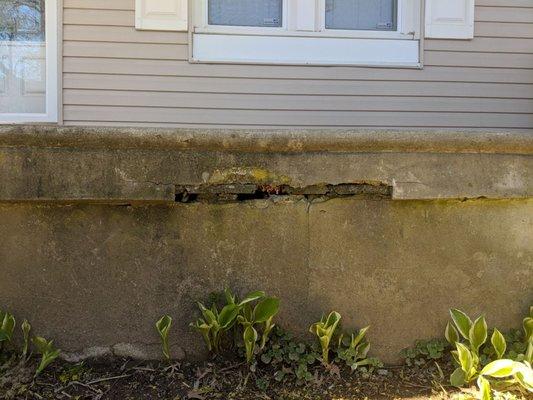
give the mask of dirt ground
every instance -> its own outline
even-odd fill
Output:
[[[10,366],[4,365],[0,371],[0,399],[115,399],[126,400],[131,399],[208,400],[212,399],[319,400],[380,399],[447,399],[456,391],[448,385],[447,380],[451,366],[446,363],[437,367],[434,361],[420,367],[394,366],[382,368],[370,374],[354,373],[334,367],[328,370],[320,366],[313,370],[313,378],[304,384],[289,376],[284,382],[275,381],[273,369],[262,367],[255,370],[239,361],[215,360],[199,363],[151,363],[115,359],[72,364],[58,361],[50,366],[42,375],[33,380],[36,360],[28,361],[25,366],[12,362]]]

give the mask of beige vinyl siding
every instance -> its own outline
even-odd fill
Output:
[[[64,123],[68,125],[251,127],[372,127],[499,128],[520,129],[533,127],[533,0],[476,0],[475,39],[470,41],[450,40],[425,40],[424,70],[350,67],[188,64],[187,33],[172,32],[136,31],[134,27],[134,0],[64,0],[63,95]]]

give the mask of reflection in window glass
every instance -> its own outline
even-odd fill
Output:
[[[282,27],[282,0],[209,0],[208,5],[208,24],[213,25],[244,26],[271,27]]]
[[[326,20],[325,25],[327,29],[358,30],[377,30],[392,31],[396,30],[397,22],[397,0],[326,0]]]
[[[46,85],[45,40],[45,0],[0,0],[0,113],[46,113],[45,89]]]

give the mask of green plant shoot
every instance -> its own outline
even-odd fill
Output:
[[[169,334],[172,324],[172,317],[166,315],[156,322],[156,328],[161,338],[162,346],[162,351],[164,356],[166,360],[170,360],[169,338]]]
[[[14,316],[8,312],[4,312],[0,311],[0,343],[5,341],[10,342],[12,341],[13,335],[15,328],[16,322]]]
[[[30,336],[31,326],[29,322],[25,319],[21,325],[21,329],[23,333],[23,342],[22,359],[26,359],[28,352],[29,348]]]
[[[39,375],[43,370],[59,356],[60,350],[55,348],[52,340],[48,342],[45,338],[39,337],[33,337],[32,341],[36,348],[38,353],[41,355],[41,360],[36,371],[35,376]]]
[[[329,314],[327,318],[323,318],[318,322],[313,324],[310,328],[310,332],[314,334],[318,337],[322,351],[322,360],[325,365],[329,364],[329,357],[330,343],[341,319],[341,315],[337,312],[334,311]]]

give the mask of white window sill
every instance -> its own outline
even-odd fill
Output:
[[[200,63],[233,63],[256,64],[303,65],[345,65],[393,67],[420,68],[419,51],[419,40],[408,39],[400,40],[396,38],[387,39],[381,38],[352,38],[304,36],[281,36],[273,35],[267,36],[243,34],[205,33],[192,33],[192,53],[190,61]]]
[[[37,113],[0,113],[0,124],[10,124],[33,123],[57,123],[57,115],[53,114]]]

